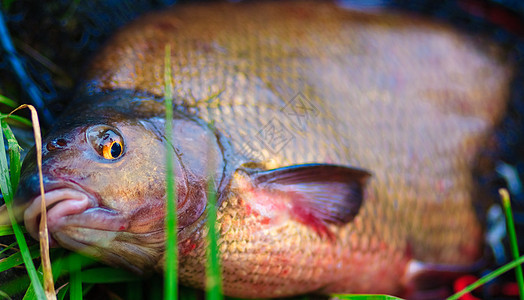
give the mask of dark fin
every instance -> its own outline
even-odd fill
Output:
[[[305,164],[258,172],[250,174],[254,185],[259,188],[276,193],[290,200],[291,206],[291,214],[302,222],[322,229],[328,224],[342,225],[352,221],[358,213],[363,200],[364,186],[371,175],[368,171],[357,168],[325,164]]]
[[[485,268],[487,264],[486,259],[481,259],[476,262],[469,265],[450,265],[429,263],[413,260],[409,263],[407,271],[405,275],[405,280],[407,288],[405,298],[410,299],[443,299],[450,296],[454,293],[450,288],[452,282],[465,275],[477,272]]]

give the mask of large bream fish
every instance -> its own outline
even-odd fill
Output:
[[[52,243],[140,273],[163,271],[165,256],[165,156],[164,77],[166,45],[170,47],[175,112],[173,142],[178,203],[179,278],[183,284],[202,288],[205,283],[205,230],[207,180],[213,180],[218,194],[217,230],[225,294],[237,297],[273,297],[309,293],[384,293],[407,296],[414,288],[414,279],[426,270],[467,268],[479,260],[483,252],[483,231],[473,206],[480,198],[472,170],[479,168],[479,156],[488,143],[505,110],[512,70],[499,47],[484,39],[467,35],[449,26],[403,14],[354,12],[327,2],[274,2],[175,6],[172,10],[148,14],[118,31],[92,61],[77,96],[44,140],[43,163],[48,223]],[[27,156],[15,204],[26,211],[17,215],[37,239],[41,200],[34,151]]]

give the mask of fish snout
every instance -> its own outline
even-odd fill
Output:
[[[14,199],[14,207],[29,205],[31,201],[39,195],[40,195],[40,181],[38,173],[34,173],[27,176],[22,176],[17,189]],[[49,185],[50,181],[48,177],[43,176],[43,182],[44,186]]]
[[[13,200],[12,208],[16,221],[19,222],[23,221],[24,212],[27,208],[38,195],[40,195],[40,182],[39,178],[38,173],[34,173],[27,176],[23,175],[22,176]],[[49,179],[44,176],[43,179],[44,186],[51,183]]]
[[[60,187],[47,192],[43,195],[37,196],[28,206],[23,215],[25,225],[27,230],[33,238],[39,240],[39,227],[42,211],[42,201],[44,201],[47,209],[47,223],[48,229],[51,234],[60,231],[67,222],[67,217],[73,215],[82,213],[89,208],[96,206],[95,200],[85,192],[74,188],[66,187]]]
[[[15,213],[15,217],[18,222],[23,220],[28,231],[33,238],[39,240],[39,226],[42,212],[41,210],[42,200],[45,201],[45,205],[47,209],[47,220],[49,232],[52,233],[59,230],[62,226],[65,217],[75,214],[81,213],[87,209],[96,205],[95,199],[82,189],[75,184],[67,182],[54,180],[43,174],[44,197],[41,196],[39,174],[35,172],[23,172],[13,203],[13,209]]]
[[[26,205],[40,194],[40,182],[36,157],[36,150],[34,146],[28,153],[22,166],[21,175],[17,191],[15,195],[14,206],[22,206]],[[44,143],[43,151],[42,152],[43,184],[46,191],[53,189],[61,184],[62,180],[54,178],[48,174],[46,174],[46,170],[56,162],[59,157],[55,157],[60,151],[58,150],[66,150],[70,145],[71,140],[63,137],[58,137]]]
[[[35,148],[34,146],[27,154],[22,165],[20,178],[17,190],[14,199],[14,206],[22,206],[27,205],[35,198],[40,195],[40,182]],[[67,140],[60,138],[49,141],[45,144],[42,155],[42,172],[43,185],[46,191],[53,189],[60,185],[63,180],[49,174],[50,165],[56,162],[57,158],[52,156],[56,153],[50,153],[63,148],[67,146]]]
[[[41,194],[40,185],[40,180],[38,172],[25,172],[23,170],[18,186],[17,190],[15,194],[13,204],[13,208],[21,208],[25,210],[32,202],[33,200]],[[49,178],[45,173],[42,176],[42,180],[45,192],[54,189],[63,184],[59,181]],[[19,214],[15,214],[17,221],[21,221],[23,216]]]
[[[40,186],[38,173],[34,171],[36,168],[36,163],[31,160],[26,159],[22,167],[22,171],[19,183],[13,201],[11,208],[14,214],[15,220],[20,223],[23,219],[23,215],[25,210],[30,204],[32,200],[40,194]],[[0,224],[10,224],[10,222],[5,204],[0,209]],[[34,146],[28,153],[26,157],[34,157]],[[50,180],[44,176],[44,185]]]

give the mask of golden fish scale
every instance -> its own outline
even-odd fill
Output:
[[[314,162],[359,166],[372,172],[363,206],[355,220],[346,226],[330,228],[337,237],[335,243],[322,238],[312,229],[289,218],[276,224],[264,224],[263,217],[245,211],[246,202],[225,201],[220,208],[218,223],[222,231],[219,243],[223,253],[225,290],[237,296],[285,295],[308,286],[310,290],[372,292],[397,290],[408,259],[450,264],[470,264],[480,255],[481,227],[472,208],[474,184],[471,172],[477,154],[504,111],[512,71],[500,58],[500,49],[487,41],[470,37],[447,26],[399,14],[370,15],[348,11],[327,3],[279,3],[221,4],[201,6],[184,6],[145,17],[120,31],[94,60],[88,76],[100,87],[144,90],[162,96],[165,45],[171,45],[172,67],[176,102],[207,121],[213,120],[217,129],[230,140],[238,163],[254,162],[267,168]],[[203,286],[205,251],[199,247],[181,260],[181,280],[192,285]],[[305,114],[293,115],[292,107],[301,101],[311,109]],[[379,274],[392,280],[372,281]]]
[[[362,223],[362,217],[355,220],[354,227],[329,227],[337,237],[337,243],[327,242],[317,234],[311,234],[311,229],[307,226],[292,220],[284,220],[275,225],[265,223],[262,217],[248,214],[241,203],[236,199],[232,199],[223,205],[218,217],[218,228],[221,234],[219,245],[222,254],[224,287],[226,294],[242,297],[274,297],[314,291],[320,292],[365,291],[379,293],[389,293],[398,292],[398,280],[402,277],[407,259],[395,246],[387,245],[373,234],[374,230]],[[196,250],[180,257],[180,279],[186,284],[202,287],[205,277],[205,247],[197,246]],[[382,282],[376,282],[377,277]]]

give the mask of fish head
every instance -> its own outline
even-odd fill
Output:
[[[164,251],[166,203],[166,139],[164,135],[165,119],[153,112],[162,110],[157,101],[141,99],[131,111],[124,105],[107,105],[107,99],[102,104],[85,110],[79,109],[71,111],[71,115],[62,118],[43,140],[42,163],[45,204],[47,208],[47,222],[51,243],[88,255],[111,265],[122,266],[138,273],[146,272],[156,267]],[[209,162],[204,156],[215,158],[221,156],[218,147],[208,146],[217,140],[207,127],[180,115],[176,115],[173,122],[173,140],[167,145],[172,151],[172,156],[177,200],[178,230],[182,231],[201,217],[205,209]],[[19,188],[15,197],[14,207],[23,208],[18,217],[24,221],[28,231],[35,239],[39,238],[39,225],[41,217],[41,201],[39,179],[35,153],[33,148],[24,160]],[[220,173],[209,175],[219,181]]]

